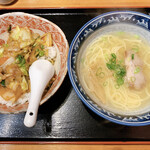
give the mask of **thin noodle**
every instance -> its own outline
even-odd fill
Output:
[[[88,92],[90,96],[90,92],[91,93],[101,102],[111,106],[112,105],[116,110],[116,108],[120,110],[126,111],[130,111],[135,110],[141,107],[143,102],[149,99],[150,95],[150,90],[148,90],[147,86],[140,92],[135,92],[125,85],[120,86],[122,87],[116,88],[115,86],[116,82],[113,76],[112,77],[112,72],[106,67],[106,63],[108,60],[107,56],[109,57],[111,53],[115,53],[117,56],[119,60],[124,60],[124,54],[126,50],[129,50],[136,46],[140,49],[142,48],[143,54],[140,54],[144,56],[143,61],[146,67],[150,67],[150,63],[148,61],[147,63],[149,56],[150,52],[148,51],[148,47],[150,51],[150,48],[140,39],[136,39],[132,35],[128,40],[128,34],[123,38],[119,38],[117,35],[113,34],[107,34],[109,35],[104,35],[94,41],[87,47],[86,52],[83,57],[84,58],[85,58],[84,64],[80,66],[81,74],[81,80],[85,88]],[[104,78],[100,78],[96,76],[96,72],[100,66],[101,68],[102,66],[102,71],[105,75]],[[106,80],[107,84],[104,88],[103,84]],[[101,99],[105,96],[105,100]]]

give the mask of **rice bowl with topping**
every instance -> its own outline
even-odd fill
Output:
[[[26,110],[28,104],[27,102],[30,97],[30,82],[29,75],[28,71],[33,62],[39,59],[44,59],[50,61],[54,66],[55,70],[55,74],[49,82],[44,92],[43,97],[41,104],[45,102],[48,98],[54,94],[61,84],[66,74],[67,69],[66,64],[67,54],[69,46],[64,34],[58,26],[47,20],[33,15],[22,13],[9,13],[0,16],[1,19],[0,24],[6,23],[0,29],[0,104],[0,111],[3,113],[14,113]]]

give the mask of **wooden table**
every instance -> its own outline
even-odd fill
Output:
[[[83,8],[91,7],[89,8],[104,7],[150,7],[150,3],[149,0],[16,0],[16,3],[12,4],[14,5],[6,6],[0,6],[0,8],[67,8]]]
[[[137,0],[17,0],[16,2],[10,5],[0,6],[0,9],[8,9],[23,8],[27,9],[34,8],[106,8],[115,7],[113,8],[120,7],[146,7],[150,7],[150,1],[148,0],[141,0],[143,1]],[[123,150],[127,149],[130,150],[134,149],[139,150],[146,150],[150,149],[149,142],[147,143],[139,143],[138,145],[134,145],[134,143],[130,143],[129,145],[117,144],[109,144],[95,143],[89,144],[91,143],[68,143],[70,144],[62,143],[48,143],[42,144],[44,143],[32,144],[20,144],[16,143],[12,144],[1,143],[0,148],[1,149],[18,150],[22,149],[23,150],[30,149],[34,150],[38,149],[47,150],[47,149],[52,150],[56,149],[57,150],[63,150],[61,149],[68,150],[80,150],[78,149],[87,150],[104,150],[102,149],[109,150]]]
[[[149,150],[150,146],[148,145],[75,145],[69,144],[69,145],[53,144],[49,144],[47,145],[0,145],[0,149],[5,150],[31,150],[29,149],[35,150],[39,149],[40,150],[135,150],[133,149],[140,150]]]

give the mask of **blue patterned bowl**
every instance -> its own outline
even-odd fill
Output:
[[[138,12],[128,11],[114,11],[116,12],[111,12],[100,15],[94,18],[88,22],[78,31],[73,40],[70,47],[68,57],[68,71],[70,79],[74,89],[79,97],[85,105],[98,115],[112,122],[124,125],[134,126],[138,126],[149,125],[150,123],[150,109],[146,112],[142,113],[138,115],[130,115],[125,116],[123,115],[119,115],[109,111],[98,105],[88,97],[86,93],[80,84],[77,74],[76,67],[77,60],[78,54],[80,50],[81,45],[89,40],[89,38],[93,38],[95,36],[100,33],[103,33],[120,29],[127,31],[133,31],[144,36],[149,40],[150,40],[150,32],[149,34],[150,26],[150,16]]]

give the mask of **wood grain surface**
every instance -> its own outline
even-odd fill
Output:
[[[94,8],[115,7],[146,7],[150,7],[150,1],[148,0],[15,0],[15,2],[10,5],[2,6],[1,4],[0,8]]]
[[[150,1],[148,0],[101,0],[18,0],[16,1],[10,5],[0,5],[0,9],[9,9],[24,8],[28,9],[32,8],[109,8],[114,7],[112,8],[123,7],[121,8],[130,7],[150,7]],[[29,149],[35,150],[39,149],[44,150],[127,150],[134,150],[132,149],[141,150],[148,150],[150,149],[150,145],[112,145],[90,144],[90,146],[87,142],[87,144],[34,144],[36,145],[30,144],[18,144],[20,145],[14,144],[2,144],[0,145],[0,149],[5,150],[31,150]]]
[[[55,144],[49,145],[50,144],[46,145],[0,145],[0,149],[3,150],[149,150],[150,148],[150,146],[148,145],[120,145],[122,146],[118,145],[67,145]]]

